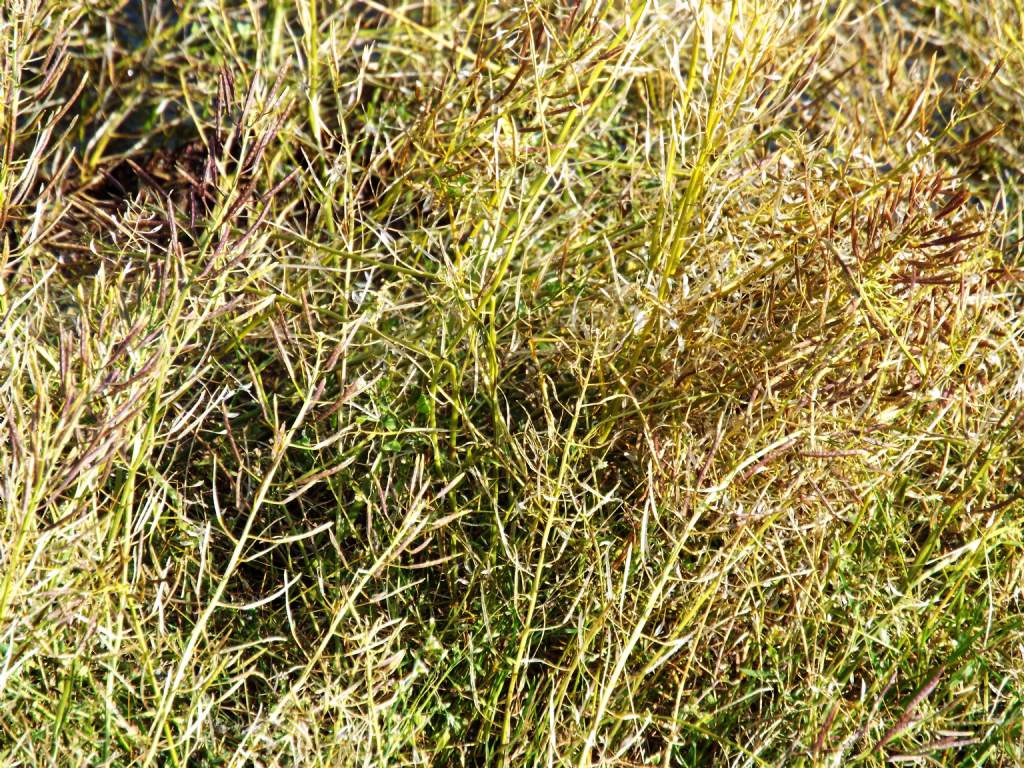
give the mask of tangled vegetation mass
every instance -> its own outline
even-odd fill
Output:
[[[578,0],[361,0],[3,0],[0,12],[0,758],[2,766],[375,766],[1022,765],[1024,494],[1024,10],[1018,0]]]

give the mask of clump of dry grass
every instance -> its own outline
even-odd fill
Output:
[[[1024,388],[1021,311],[1021,13],[1011,1],[873,5],[856,2],[493,3],[63,2],[19,0],[0,7],[0,465],[0,762],[108,765],[595,765],[1013,763],[1021,762],[1021,411]]]

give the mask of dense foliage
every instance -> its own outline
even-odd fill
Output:
[[[1024,258],[1024,10],[1017,0],[830,1],[724,0],[333,3],[322,0],[3,0],[0,12],[0,753],[2,765],[881,765],[892,759],[961,766],[1022,764],[1024,509]]]

